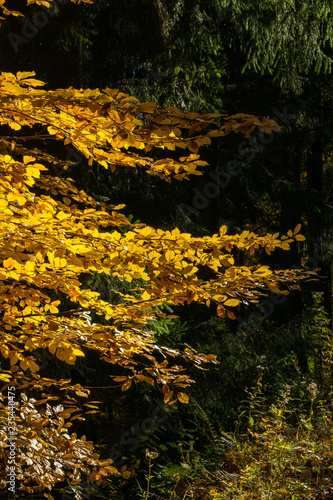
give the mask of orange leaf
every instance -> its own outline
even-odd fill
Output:
[[[132,384],[132,380],[130,379],[127,380],[127,381],[123,383],[121,387],[121,391],[125,391],[129,389],[130,388]]]

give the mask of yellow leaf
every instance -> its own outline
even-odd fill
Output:
[[[74,348],[72,352],[75,356],[79,356],[84,357],[84,353],[79,349],[78,348]]]
[[[16,352],[12,351],[9,356],[10,358],[10,365],[12,366],[16,364],[18,360],[18,356],[17,356]]]
[[[32,261],[27,261],[25,265],[25,270],[29,272],[29,271],[33,271],[35,268],[35,263]]]
[[[67,263],[66,259],[57,257],[55,257],[53,262],[53,266],[56,268],[65,268]]]
[[[221,237],[227,233],[227,225],[226,227],[225,225],[221,227],[219,233],[220,233],[220,237]]]
[[[258,274],[264,274],[264,275],[268,273],[269,274],[270,272],[267,266],[261,266],[255,270],[255,273]]]
[[[304,241],[307,239],[303,236],[305,235],[297,234],[295,237],[296,240],[299,241]]]
[[[9,122],[9,125],[11,129],[15,130],[19,130],[21,129],[21,125],[17,123],[13,122]]]
[[[196,141],[194,139],[192,142],[191,140],[188,146],[188,148],[191,152],[196,153],[199,151],[199,147]]]
[[[58,345],[59,344],[55,342],[51,342],[48,346],[48,348],[51,354],[54,355],[57,349]]]
[[[171,400],[173,393],[172,389],[171,391],[169,390],[166,394],[165,392],[164,398],[164,402],[165,404],[169,402]]]
[[[30,306],[26,306],[22,311],[22,315],[25,316],[30,315],[32,311],[31,307]]]
[[[67,218],[71,217],[71,215],[63,212],[64,211],[59,211],[61,212],[57,213],[56,217],[60,220],[63,220]]]
[[[14,280],[19,280],[20,278],[20,277],[17,273],[13,271],[9,271],[9,273],[10,277]]]
[[[229,318],[233,320],[237,318],[236,317],[235,314],[231,311],[228,310],[227,313]]]
[[[28,155],[24,156],[23,155],[23,160],[24,164],[27,164],[28,163],[36,160],[36,158],[32,156],[26,156]]]
[[[112,379],[116,382],[125,382],[123,381],[127,380],[127,376],[117,376]]]
[[[4,358],[8,358],[10,355],[10,350],[7,345],[1,345],[1,353]]]
[[[169,262],[173,259],[175,254],[174,255],[174,251],[170,250],[168,250],[165,255],[166,261]]]
[[[57,358],[62,361],[65,361],[66,356],[68,359],[68,356],[65,349],[59,347],[57,350],[56,355]]]
[[[40,176],[40,169],[33,166],[26,168],[27,175],[31,176],[32,177],[39,178]]]
[[[169,384],[164,384],[162,388],[162,392],[165,394],[169,392],[170,390],[169,386],[167,385]]]
[[[189,400],[189,396],[184,393],[181,392],[177,394],[177,396],[178,400],[182,403],[188,404]]]
[[[19,269],[21,268],[20,264],[16,261],[10,257],[10,258],[7,259],[3,261],[3,267],[6,269],[13,269],[11,268]]]
[[[28,367],[31,371],[32,372],[37,372],[39,369],[38,365],[32,360],[28,359],[26,361]]]
[[[2,380],[6,382],[9,382],[11,380],[11,376],[7,374],[0,374],[0,380]]]
[[[157,107],[156,103],[152,102],[147,102],[149,103],[143,103],[134,111],[137,113],[138,113],[142,112],[151,114],[155,111]]]
[[[35,72],[18,72],[16,75],[17,80],[19,80],[21,84],[33,86],[41,86],[46,84],[43,81],[28,77],[35,76]],[[49,7],[49,2],[43,1],[42,4],[43,4],[48,7]]]
[[[47,256],[49,261],[51,265],[53,265],[54,259],[54,252],[49,252],[51,251],[47,252]]]
[[[128,390],[131,386],[132,385],[132,381],[133,380],[129,379],[123,383],[121,387],[121,390],[124,391]]]
[[[64,205],[65,203],[68,207],[71,203],[71,202],[70,198],[66,197],[64,197],[63,199]]]
[[[144,291],[141,297],[143,301],[144,300],[148,300],[150,297],[149,293],[146,291]]]
[[[38,86],[42,86],[46,84],[43,81],[35,79],[33,79],[29,78],[31,79],[26,79],[22,82],[25,85],[34,86],[32,87]]]
[[[47,129],[50,135],[54,135],[58,133],[58,129],[52,126],[48,126]]]
[[[238,305],[241,302],[237,299],[229,299],[225,301],[223,305],[226,306],[234,307]]]
[[[16,76],[17,80],[22,80],[29,77],[34,76],[37,74],[34,71],[30,72],[22,72],[20,71],[16,73]]]
[[[223,319],[225,316],[225,310],[220,304],[217,308],[217,312],[218,316],[222,317]]]
[[[81,397],[86,397],[84,398],[88,397],[87,393],[84,392],[80,390],[76,390],[78,391],[75,391],[75,395],[76,394]]]
[[[294,231],[294,235],[295,235],[299,232],[301,228],[301,224],[299,224],[295,227]]]

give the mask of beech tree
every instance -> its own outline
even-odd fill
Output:
[[[227,226],[222,226],[218,234],[199,238],[175,229],[166,231],[130,221],[121,211],[123,206],[99,202],[76,188],[74,180],[55,177],[50,174],[51,165],[62,163],[65,170],[69,166],[49,150],[48,145],[53,142],[71,146],[84,155],[90,166],[95,161],[112,173],[117,168],[128,166],[140,169],[165,181],[186,180],[191,175],[200,175],[207,164],[200,159],[198,148],[233,131],[248,137],[255,129],[269,134],[281,131],[277,122],[241,113],[227,118],[215,113],[184,113],[170,104],[160,108],[154,102],[144,103],[116,89],[73,89],[43,90],[44,83],[36,78],[34,72],[2,73],[0,80],[0,207],[1,211],[0,230],[0,338],[1,366],[0,430],[1,442],[0,487],[7,488],[7,473],[18,480],[18,490],[27,493],[43,492],[48,499],[54,485],[67,481],[79,499],[75,486],[81,481],[81,473],[89,475],[90,480],[103,482],[108,474],[131,475],[125,468],[118,472],[110,460],[101,460],[92,443],[70,431],[74,421],[98,410],[98,401],[91,400],[89,390],[68,379],[46,378],[39,373],[41,350],[46,349],[64,364],[73,365],[90,350],[96,351],[102,362],[121,367],[123,375],[111,375],[110,382],[118,383],[122,392],[139,383],[161,386],[165,405],[189,401],[188,388],[193,381],[186,373],[186,362],[202,369],[217,361],[215,356],[198,353],[188,345],[182,350],[157,345],[148,326],[149,321],[167,315],[158,308],[164,304],[179,306],[195,301],[206,305],[215,304],[219,316],[234,319],[236,307],[241,303],[256,303],[265,292],[289,293],[279,289],[279,283],[294,286],[301,274],[294,270],[273,271],[267,266],[236,266],[232,254],[234,248],[252,255],[263,250],[269,255],[277,249],[288,250],[292,242],[304,240],[299,225],[286,235],[272,234],[260,235],[247,231],[234,235],[227,234]],[[127,293],[114,289],[119,298],[118,304],[103,301],[98,293],[82,286],[81,275],[101,273],[131,284]],[[200,265],[216,273],[214,279],[205,282],[197,273]],[[181,148],[185,155],[154,159],[152,150],[161,150],[160,157]],[[48,7],[51,2],[27,0]],[[101,318],[99,322],[92,322],[91,315]],[[6,15],[10,14],[1,2],[1,7]]]

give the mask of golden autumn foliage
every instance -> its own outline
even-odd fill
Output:
[[[85,472],[93,481],[116,471],[111,460],[101,461],[92,444],[70,432],[72,422],[98,410],[98,402],[90,400],[88,389],[65,379],[44,378],[39,373],[39,352],[45,348],[61,362],[72,365],[89,350],[96,351],[103,362],[123,367],[124,375],[113,376],[109,381],[119,383],[122,392],[141,382],[161,386],[165,404],[188,403],[189,397],[185,392],[192,381],[184,371],[186,362],[202,368],[216,362],[215,356],[198,353],[188,345],[183,351],[156,345],[147,323],[162,316],[159,307],[163,304],[182,305],[193,301],[207,305],[215,304],[219,315],[234,318],[233,308],[244,302],[256,302],[267,290],[277,292],[279,283],[293,281],[298,274],[294,271],[272,271],[267,266],[237,267],[231,252],[236,249],[252,254],[263,248],[269,255],[276,249],[288,250],[292,242],[305,240],[298,226],[283,237],[277,233],[262,236],[246,231],[238,235],[228,235],[226,226],[222,226],[218,234],[198,238],[177,230],[165,231],[130,221],[121,212],[123,205],[116,206],[96,201],[75,187],[74,181],[50,176],[49,167],[61,161],[43,148],[29,147],[29,142],[44,144],[51,140],[69,144],[85,156],[90,166],[94,161],[111,171],[124,166],[140,168],[167,181],[187,179],[191,175],[200,175],[205,164],[197,154],[201,145],[209,145],[212,137],[222,137],[234,130],[248,136],[256,129],[269,133],[281,130],[274,121],[241,114],[222,118],[217,114],[183,113],[174,106],[159,107],[154,103],[141,103],[135,98],[117,90],[65,89],[46,91],[33,72],[20,72],[15,75],[3,72],[0,78],[0,237],[0,339],[2,395],[0,399],[1,435],[0,487],[6,488],[8,393],[20,390],[21,400],[16,402],[15,422],[16,434],[16,475],[20,489],[30,493],[52,489],[54,485],[65,480],[74,488]],[[120,297],[116,304],[103,301],[98,292],[82,287],[80,276],[89,273],[104,274],[132,284],[127,293],[113,290]],[[156,160],[148,153],[154,148],[174,151],[179,148],[185,151],[177,160],[169,158]],[[208,281],[200,279],[197,273],[199,264],[215,272],[215,279]],[[102,319],[99,323],[91,323],[92,312]],[[64,302],[73,304],[69,309],[64,307]],[[36,1],[37,5],[50,3]]]
[[[1,11],[4,16],[9,16],[20,17],[24,15],[21,12],[8,8],[8,1],[4,0],[0,0],[0,7]],[[57,5],[57,0],[26,0],[26,5],[30,6],[31,5],[35,5],[40,6],[46,8],[50,8]],[[94,2],[91,0],[69,0],[73,3],[78,3],[78,4],[82,3],[91,4]],[[0,16],[1,21],[7,18]]]

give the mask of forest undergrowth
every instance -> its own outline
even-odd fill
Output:
[[[294,373],[290,373],[274,395],[271,382],[265,383],[265,366],[257,365],[257,375],[253,382],[253,387],[247,391],[247,396],[238,407],[233,432],[225,432],[210,419],[211,410],[195,400],[193,406],[201,418],[201,424],[177,441],[169,441],[166,446],[155,435],[149,442],[139,468],[133,479],[133,484],[124,497],[120,492],[114,491],[114,498],[135,498],[173,500],[197,499],[204,500],[275,500],[283,498],[292,500],[305,499],[333,499],[333,447],[332,437],[333,393],[332,389],[333,373],[333,335],[328,317],[323,308],[321,296],[314,293],[312,305],[306,309],[299,321],[312,339],[307,354],[307,370],[301,370],[295,357],[294,364]],[[203,427],[207,430],[204,446],[199,445]],[[277,372],[275,380],[280,380]]]

